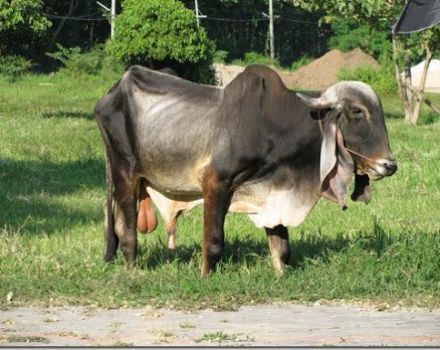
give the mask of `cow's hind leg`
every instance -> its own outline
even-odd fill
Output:
[[[116,255],[117,250],[119,242],[118,238],[115,232],[114,225],[114,205],[113,190],[114,192],[111,170],[110,163],[108,157],[106,159],[106,177],[107,193],[106,206],[104,211],[105,219],[105,226],[104,233],[105,245],[104,260],[108,262],[112,261]]]
[[[136,205],[137,200],[136,193],[139,179],[129,172],[119,170],[117,174],[113,168],[115,190],[114,194],[115,204],[114,212],[115,220],[115,231],[119,241],[119,245],[129,265],[134,265],[137,253],[137,232],[136,228],[137,224]]]
[[[287,227],[280,225],[273,228],[265,228],[268,238],[269,246],[271,253],[272,258],[272,262],[277,274],[282,275],[289,261],[290,255],[290,250],[288,238],[288,231]]]
[[[206,277],[215,270],[215,267],[221,256],[224,245],[224,223],[230,202],[230,189],[227,181],[220,179],[218,172],[213,169],[209,169],[204,177],[203,184],[204,208],[204,231],[202,251],[202,266],[201,273],[203,277]]]

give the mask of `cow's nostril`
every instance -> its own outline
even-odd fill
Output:
[[[384,165],[387,170],[389,174],[390,175],[394,174],[397,170],[397,162],[395,161],[386,161]]]

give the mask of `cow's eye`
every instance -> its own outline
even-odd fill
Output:
[[[355,119],[359,119],[364,118],[364,114],[363,114],[362,110],[358,109],[355,109],[351,110],[351,117]]]

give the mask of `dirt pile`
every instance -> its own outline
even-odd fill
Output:
[[[333,84],[338,80],[337,76],[342,68],[353,69],[363,65],[368,65],[377,69],[379,65],[375,59],[358,48],[346,53],[337,50],[331,50],[324,55],[307,65],[302,67],[295,72],[291,72],[276,70],[288,88],[300,88],[314,90],[322,90]],[[216,78],[220,85],[227,85],[237,75],[244,70],[244,67],[238,66],[218,64],[214,64],[214,68],[216,73]]]
[[[337,77],[342,68],[353,69],[363,65],[368,65],[374,68],[378,68],[379,65],[375,59],[358,48],[346,53],[337,50],[331,50],[324,55],[307,65],[302,67],[296,71],[291,73],[287,72],[283,72],[281,76],[287,87],[295,87],[320,90],[324,89],[333,84],[338,80]]]

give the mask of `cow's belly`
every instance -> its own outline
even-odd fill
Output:
[[[155,166],[150,164],[143,175],[147,179],[149,184],[158,191],[170,198],[175,198],[179,200],[189,201],[193,199],[197,199],[202,197],[202,180],[204,171],[211,161],[211,156],[205,156],[190,164],[186,163],[184,167],[172,166],[166,166],[162,163]]]
[[[282,189],[270,189],[261,191],[261,187],[252,192],[248,190],[245,196],[241,196],[240,192],[236,193],[233,198],[230,209],[231,212],[236,212],[247,213],[249,217],[257,227],[265,227],[272,228],[278,225],[289,226],[297,226],[301,224],[319,199],[319,196],[312,194],[306,195],[301,193],[294,188]]]

